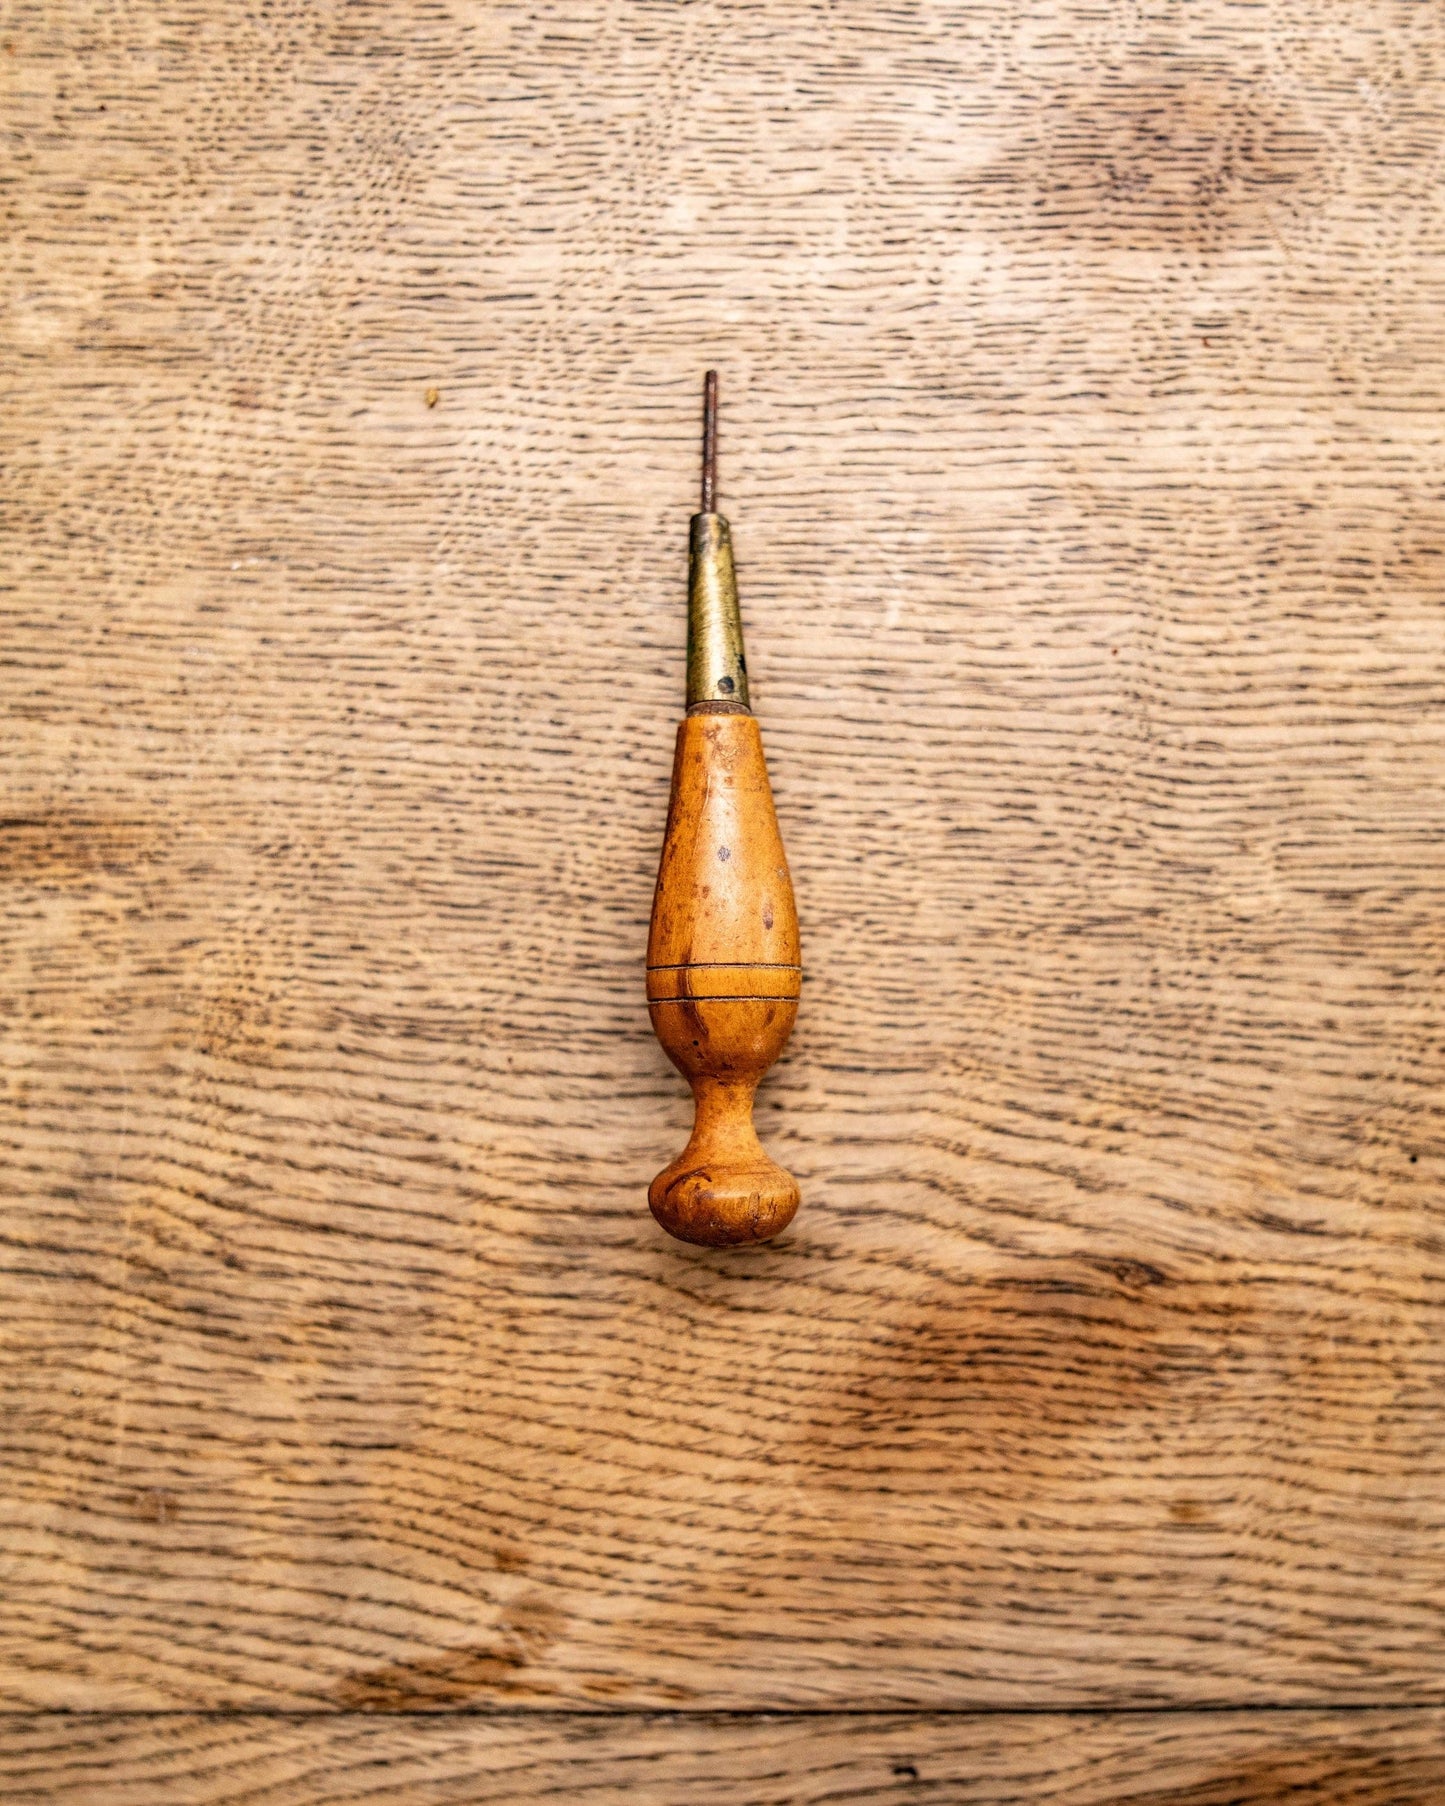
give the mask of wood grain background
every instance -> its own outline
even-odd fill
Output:
[[[8,254],[4,267],[0,1117],[6,1394],[0,1682],[8,1799],[230,1801],[243,1755],[277,1801],[509,1799],[588,1783],[598,1799],[969,1799],[1426,1802],[1445,1786],[1445,1258],[1442,1108],[1445,712],[1445,13],[1412,0],[588,0],[520,5],[464,0],[10,0],[0,32]],[[796,1226],[768,1250],[715,1255],[669,1243],[646,1214],[644,1187],[685,1138],[689,1100],[648,1031],[641,965],[682,677],[684,563],[702,369],[723,371],[723,504],[734,523],[756,695],[798,893],[808,974],[797,1035],[759,1100],[763,1138],[805,1187]]]

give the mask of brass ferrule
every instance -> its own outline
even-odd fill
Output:
[[[690,530],[687,672],[687,706],[689,710],[704,708],[750,713],[748,685],[729,524],[719,513],[700,513],[691,517]]]

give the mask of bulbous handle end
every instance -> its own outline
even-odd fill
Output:
[[[693,1133],[684,1151],[652,1181],[648,1196],[654,1218],[674,1237],[697,1245],[718,1247],[758,1243],[772,1238],[788,1225],[799,1207],[800,1189],[793,1177],[766,1154],[759,1141],[751,1118],[756,1079],[727,1082],[701,1076],[693,1081],[696,1109]]]

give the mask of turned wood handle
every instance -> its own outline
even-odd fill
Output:
[[[801,975],[798,927],[792,885],[778,828],[757,719],[737,705],[705,705],[679,724],[668,820],[653,909],[647,964],[648,1007],[658,1040],[694,1089],[695,1123],[686,1149],[651,1182],[648,1203],[663,1228],[684,1241],[715,1246],[764,1241],[786,1226],[799,1206],[799,1186],[762,1148],[752,1122],[753,1097],[761,1077],[782,1052],[796,1017]]]

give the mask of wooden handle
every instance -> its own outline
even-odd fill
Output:
[[[648,953],[647,990],[652,1024],[662,1046],[693,1087],[696,1120],[687,1147],[652,1183],[648,1203],[661,1226],[683,1241],[715,1246],[763,1241],[777,1234],[793,1217],[801,1197],[795,1180],[763,1151],[752,1121],[753,1097],[760,1079],[785,1046],[796,1016],[801,977],[798,925],[791,881],[778,827],[756,717],[740,710],[692,713],[679,724],[668,821],[653,910]]]

